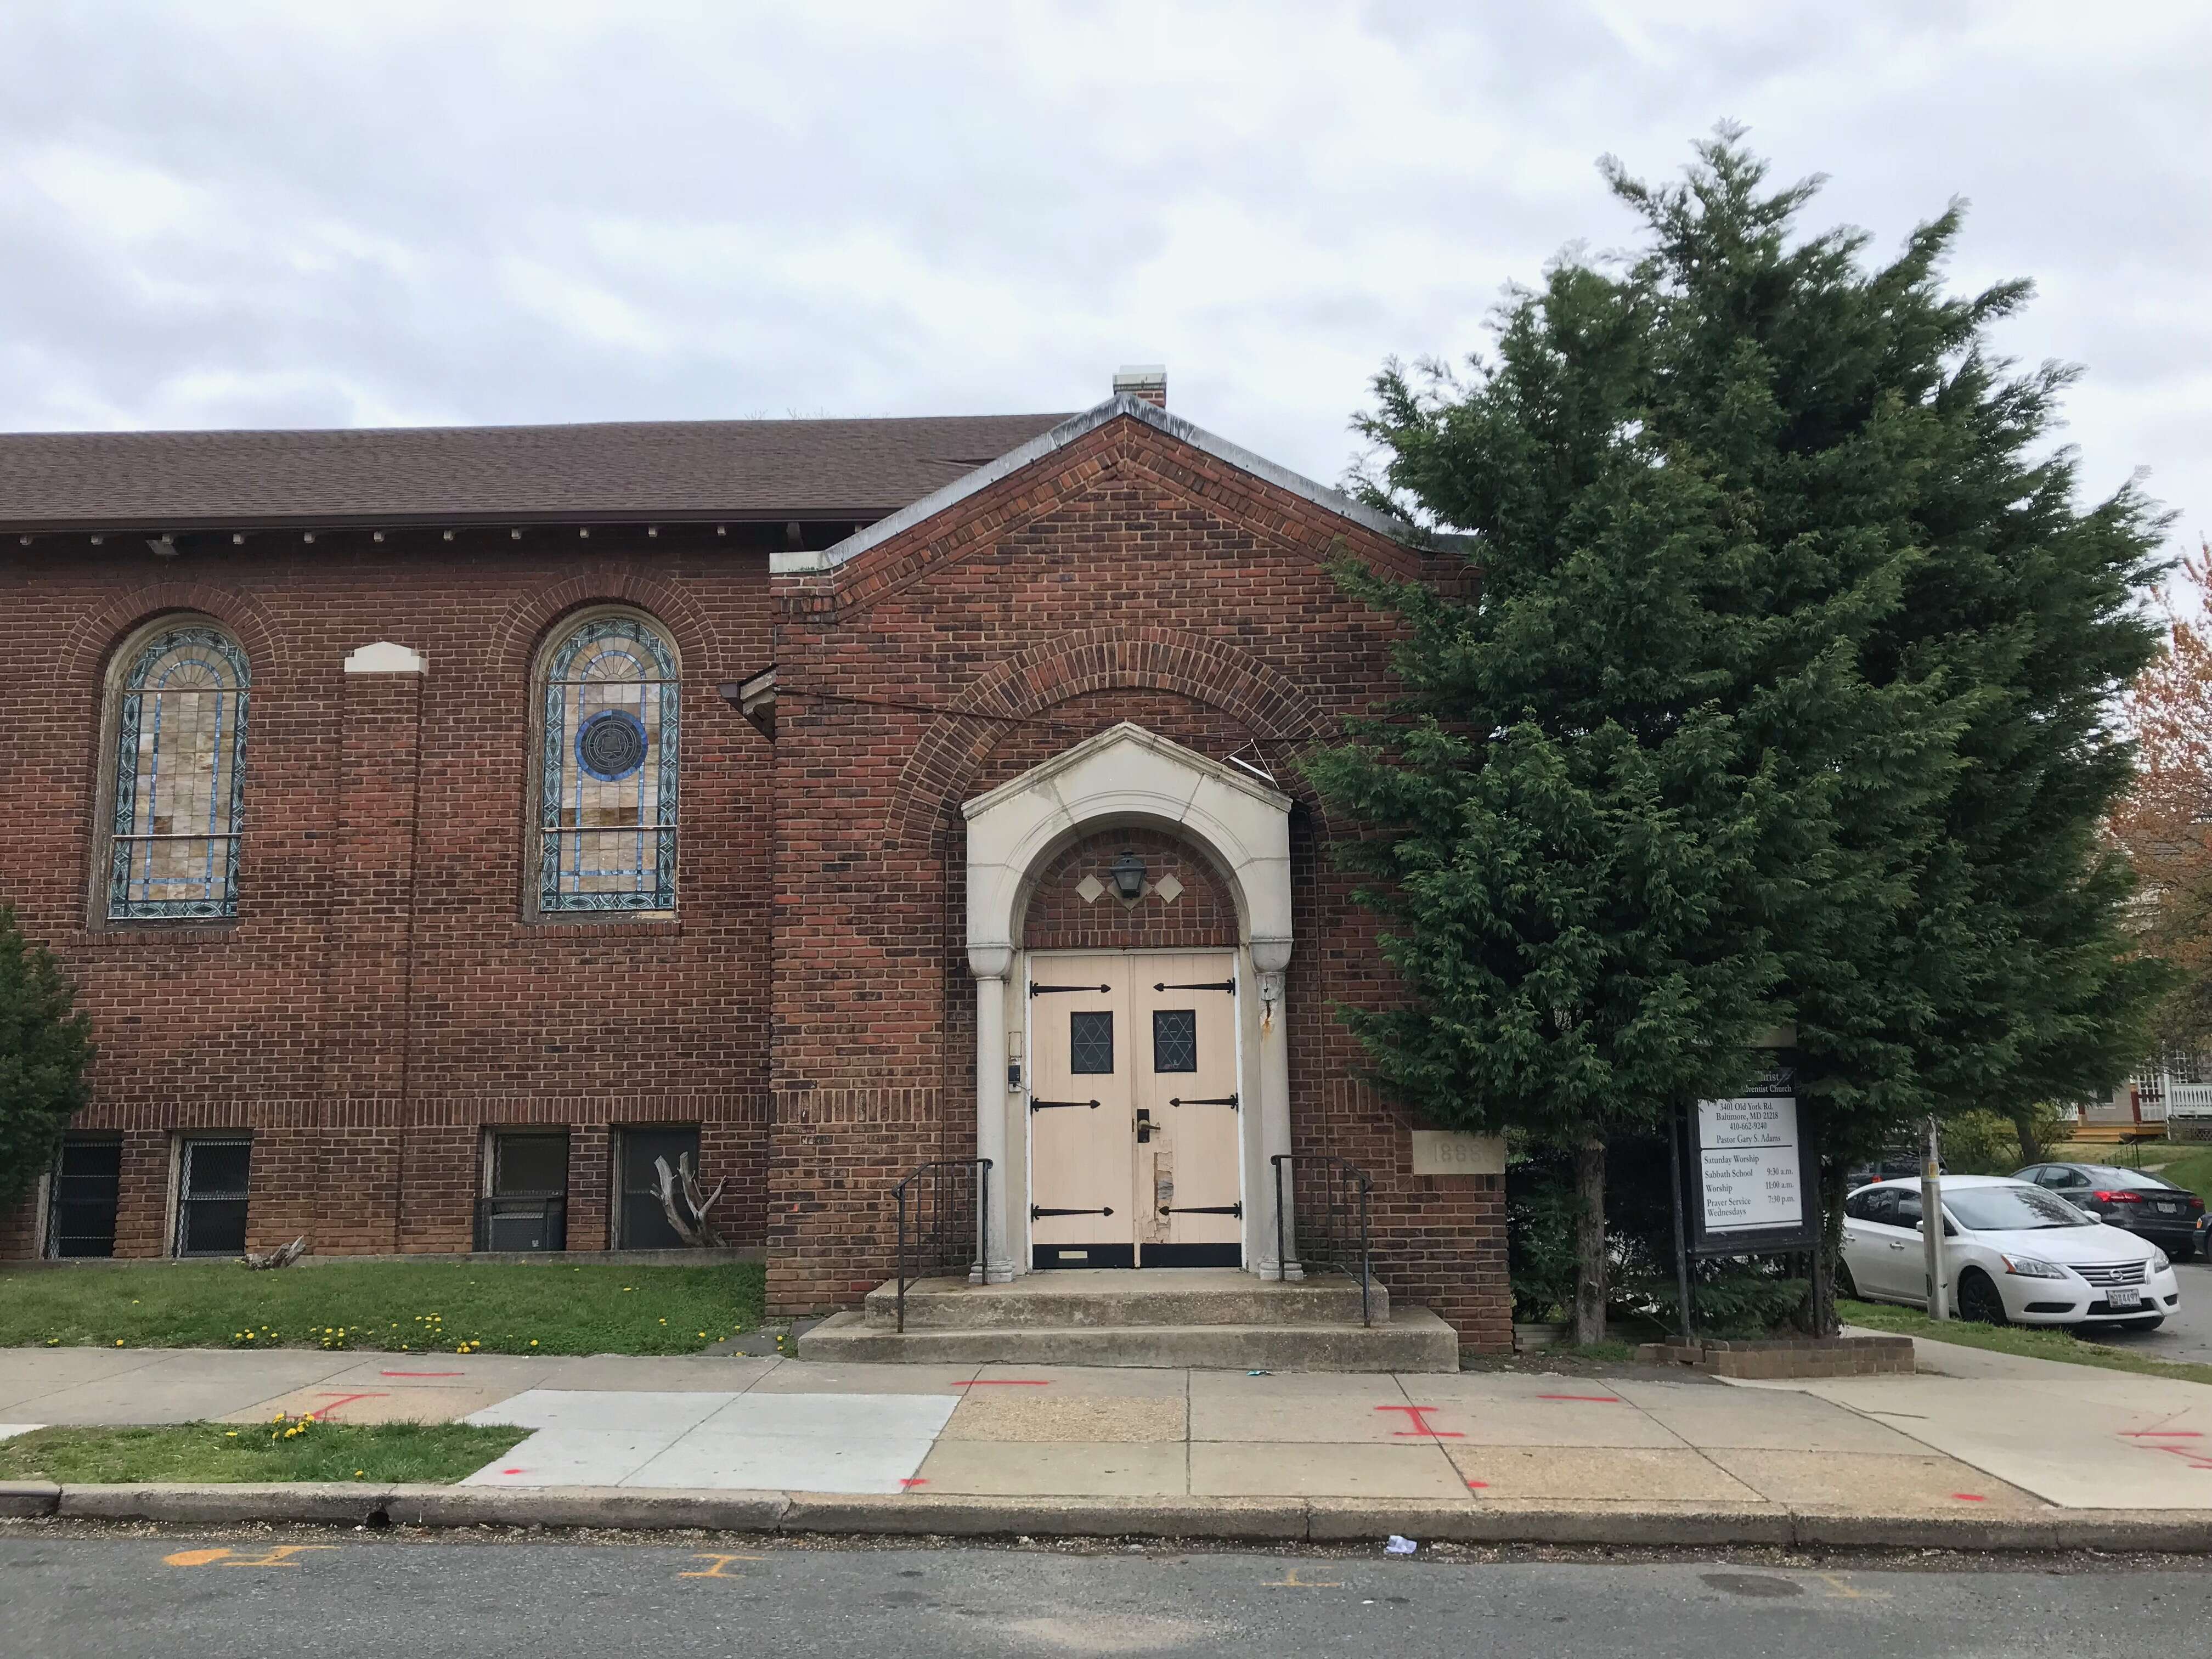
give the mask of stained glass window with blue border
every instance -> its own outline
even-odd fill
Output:
[[[119,691],[106,913],[111,921],[235,917],[242,817],[249,666],[244,653],[226,634],[209,624],[189,624],[161,630],[146,640],[125,665]]]
[[[546,912],[665,911],[675,908],[679,734],[678,675],[672,651],[652,625],[635,617],[612,616],[590,619],[564,636],[552,652],[545,678],[541,777],[538,908]]]

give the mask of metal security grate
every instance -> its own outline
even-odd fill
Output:
[[[229,1255],[241,1255],[246,1249],[251,1158],[250,1137],[191,1139],[183,1144],[174,1253],[180,1256]]]
[[[1196,1048],[1196,1013],[1194,1010],[1156,1010],[1152,1015],[1154,1071],[1158,1073],[1195,1073],[1198,1068]]]
[[[1071,1013],[1070,1042],[1070,1071],[1076,1074],[1110,1074],[1115,1071],[1112,1012],[1109,1012]]]

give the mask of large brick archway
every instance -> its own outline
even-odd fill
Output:
[[[1170,830],[1197,851],[1216,872],[1237,909],[1238,976],[1257,993],[1239,1004],[1241,1093],[1259,1106],[1240,1120],[1243,1191],[1266,1191],[1270,1158],[1291,1152],[1288,1048],[1283,1011],[1285,975],[1293,946],[1288,798],[1249,775],[1126,721],[963,804],[968,825],[966,949],[976,990],[976,1155],[991,1160],[985,1278],[994,1284],[1010,1281],[1026,1252],[1009,1249],[1027,1194],[1019,1159],[1009,1156],[1027,1117],[1022,1090],[1010,1084],[1008,1034],[1022,1005],[1021,928],[1036,880],[1065,848],[1102,830],[1135,824]],[[1273,1204],[1244,1205],[1243,1261],[1261,1278],[1298,1277],[1294,1251],[1278,1256]]]

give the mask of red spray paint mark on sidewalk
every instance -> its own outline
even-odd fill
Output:
[[[321,1397],[332,1401],[331,1404],[319,1408],[314,1414],[319,1417],[333,1416],[342,1406],[365,1398],[391,1398],[387,1392],[359,1392],[339,1395],[326,1393]]]
[[[1485,1489],[1489,1486],[1487,1482],[1474,1480],[1468,1480],[1465,1484],[1471,1489]]]
[[[923,1477],[907,1477],[902,1479],[900,1484],[903,1490],[911,1490],[921,1486],[928,1484],[927,1479]]]
[[[1956,1500],[1978,1503],[1988,1501],[1984,1495],[1963,1492],[1955,1492],[1950,1495]]]
[[[1443,1409],[1433,1407],[1403,1405],[1400,1406],[1379,1406],[1375,1408],[1379,1412],[1400,1412],[1407,1413],[1413,1426],[1407,1430],[1394,1431],[1394,1437],[1465,1437],[1462,1432],[1435,1430],[1427,1421],[1425,1414]]]
[[[1618,1397],[1557,1394],[1543,1394],[1536,1397],[1543,1400],[1596,1403],[1625,1403]]]

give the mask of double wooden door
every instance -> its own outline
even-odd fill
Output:
[[[1028,960],[1030,1166],[1029,1226],[1033,1267],[1242,1266],[1236,957],[1230,951],[1031,956]]]

